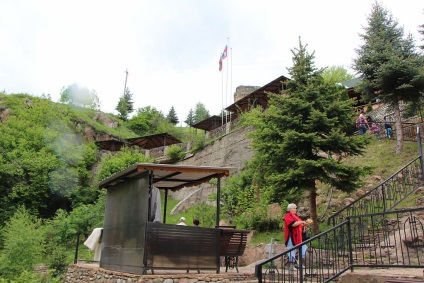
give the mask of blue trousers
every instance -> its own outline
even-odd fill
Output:
[[[296,250],[294,250],[289,253],[289,262],[295,262],[295,260]],[[302,258],[303,259],[305,258],[306,254],[307,248],[306,244],[301,246]],[[287,249],[289,249],[293,247],[294,246],[290,237],[287,244]]]

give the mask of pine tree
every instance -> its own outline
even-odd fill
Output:
[[[184,122],[189,126],[191,126],[195,124],[194,121],[194,113],[192,107],[189,111],[189,112],[185,121]]]
[[[129,120],[128,119],[128,115],[134,111],[132,98],[133,94],[130,92],[129,88],[126,88],[125,93],[121,96],[115,109],[118,111],[118,116],[125,121]]]
[[[377,3],[373,5],[372,11],[368,19],[368,25],[365,29],[365,33],[360,35],[364,43],[356,51],[358,56],[354,61],[354,68],[361,76],[363,80],[357,89],[363,96],[364,101],[368,102],[379,99],[388,105],[394,112],[394,117],[397,131],[396,132],[397,141],[396,148],[396,153],[400,154],[403,147],[403,132],[399,129],[402,129],[400,104],[403,102],[409,102],[416,103],[422,95],[424,85],[422,72],[423,58],[416,52],[412,36],[410,35],[405,38],[403,30],[384,7]]]
[[[169,122],[175,125],[179,123],[179,119],[178,118],[175,110],[173,106],[172,106],[166,118]]]
[[[318,232],[316,206],[317,182],[328,184],[343,191],[351,191],[357,186],[360,176],[365,172],[363,168],[345,165],[333,156],[343,153],[354,155],[362,154],[368,140],[361,136],[349,136],[345,133],[352,128],[353,114],[353,106],[345,90],[331,83],[326,83],[322,76],[322,70],[317,70],[314,66],[314,54],[309,54],[299,39],[299,47],[293,50],[293,67],[289,68],[289,72],[292,78],[287,84],[287,89],[278,94],[270,94],[269,107],[263,114],[258,115],[255,123],[256,129],[253,134],[253,147],[255,151],[253,161],[256,174],[252,183],[260,186],[263,194],[270,196],[269,202],[281,202],[285,199],[291,201],[298,200],[302,192],[309,191],[311,216],[314,221],[314,232]]]

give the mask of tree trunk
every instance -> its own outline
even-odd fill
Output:
[[[396,127],[396,154],[399,155],[401,154],[403,147],[403,138],[402,123],[400,109],[399,101],[397,100],[395,100],[393,104],[394,111],[394,115]]]
[[[317,212],[316,200],[317,194],[315,189],[313,189],[309,191],[309,195],[310,209],[311,217],[313,221],[313,225],[312,229],[314,234],[315,235],[319,233],[318,221]]]

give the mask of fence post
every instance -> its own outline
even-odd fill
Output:
[[[78,233],[77,236],[76,247],[74,260],[74,264],[77,264],[78,258],[78,253],[79,243],[80,233]]]
[[[383,203],[383,212],[384,212],[388,211],[386,209],[386,199],[385,195],[386,191],[385,189],[384,182],[381,186],[382,193]]]
[[[353,256],[352,239],[351,232],[352,234],[351,227],[351,221],[350,217],[347,217],[347,221],[348,237],[349,256],[351,271],[351,272],[355,271],[353,269]]]
[[[423,180],[424,178],[424,173],[423,158],[423,154],[421,138],[420,129],[418,125],[417,128],[417,136],[418,148],[418,152],[420,157],[421,175],[421,180]]]

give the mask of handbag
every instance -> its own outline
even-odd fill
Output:
[[[302,241],[305,241],[311,238],[311,235],[309,230],[308,229],[304,229],[302,232]]]

